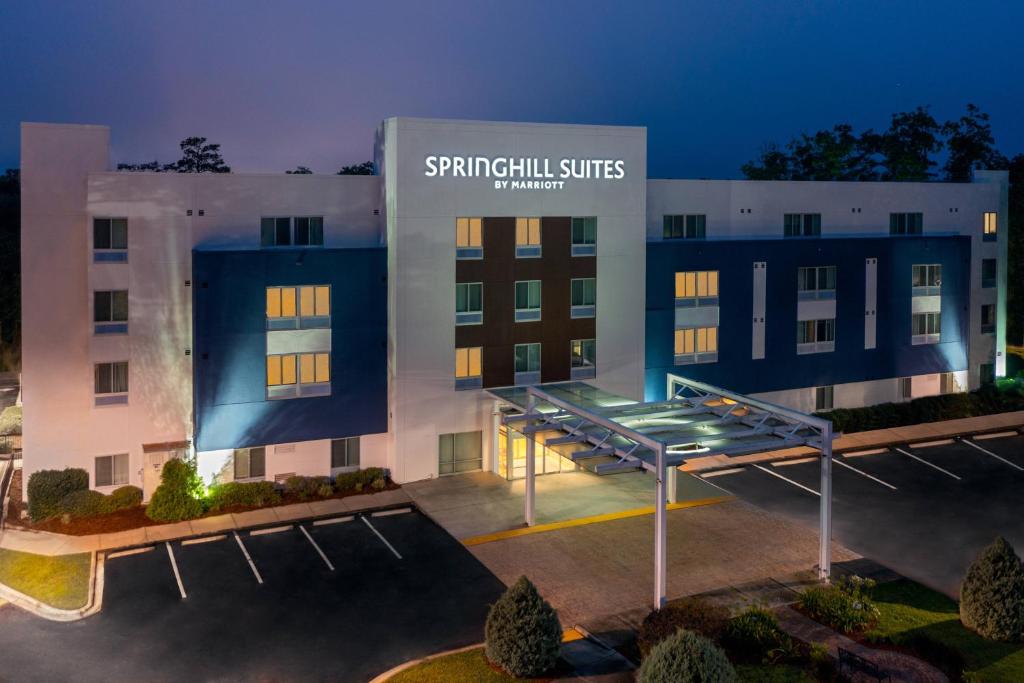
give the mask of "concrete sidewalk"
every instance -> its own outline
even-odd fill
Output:
[[[115,533],[84,536],[74,536],[38,531],[32,531],[8,526],[0,535],[0,547],[15,550],[49,556],[110,550],[173,540],[223,531],[240,529],[321,516],[360,512],[368,509],[410,503],[411,499],[402,488],[389,491],[266,508],[243,512],[213,516],[170,524],[155,525]]]

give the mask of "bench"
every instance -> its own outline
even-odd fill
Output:
[[[881,683],[883,681],[891,681],[890,674],[872,662],[850,651],[840,647],[838,649],[839,671],[841,674],[844,666],[856,671],[860,671],[870,677],[874,678]]]

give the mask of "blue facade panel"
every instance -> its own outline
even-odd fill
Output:
[[[970,277],[970,238],[963,236],[912,237],[653,242],[647,244],[645,400],[664,399],[666,374],[670,372],[747,394],[967,369]],[[718,335],[718,362],[675,366],[673,361],[674,307],[674,275],[676,271],[719,270],[720,325]],[[837,265],[836,306],[836,339],[835,352],[797,355],[798,267]],[[912,346],[911,341],[912,268],[913,264],[942,264],[941,338],[939,344]],[[753,262],[767,262],[765,359],[752,360]],[[864,349],[865,259],[878,258],[876,349]]]
[[[387,339],[386,274],[386,249],[372,249],[290,249],[193,252],[193,300],[195,439],[197,450],[204,451],[387,432],[386,343]],[[266,286],[317,285],[331,285],[331,392],[329,396],[268,400],[266,394]]]

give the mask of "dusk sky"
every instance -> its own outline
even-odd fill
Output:
[[[648,127],[650,177],[739,177],[739,166],[767,143],[848,121],[857,128],[886,128],[890,113],[928,104],[939,121],[959,115],[969,101],[991,114],[998,147],[1008,155],[1024,152],[1021,25],[1024,3],[929,0],[918,2],[739,2],[735,0],[648,2],[319,2],[57,2],[0,0],[0,169],[19,164],[19,121],[98,123],[112,126],[113,162],[177,159],[177,141],[198,134],[222,144],[225,160],[237,171],[278,172],[301,164],[323,173],[370,158],[375,125],[390,116],[641,125]]]

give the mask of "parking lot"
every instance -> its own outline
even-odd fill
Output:
[[[66,624],[47,622],[10,607],[0,609],[0,680],[205,681],[366,680],[406,660],[481,641],[487,609],[505,587],[454,539],[418,512],[403,509],[160,544],[127,554],[111,554],[106,563],[103,611],[85,620]]]
[[[998,535],[1004,535],[1020,552],[1024,551],[1024,438],[1013,431],[1002,435],[914,444],[835,456],[833,471],[833,537],[838,542],[897,571],[955,597],[966,568],[980,550]],[[816,458],[752,466],[706,474],[703,479],[765,509],[795,518],[817,529],[819,509],[820,465]]]

